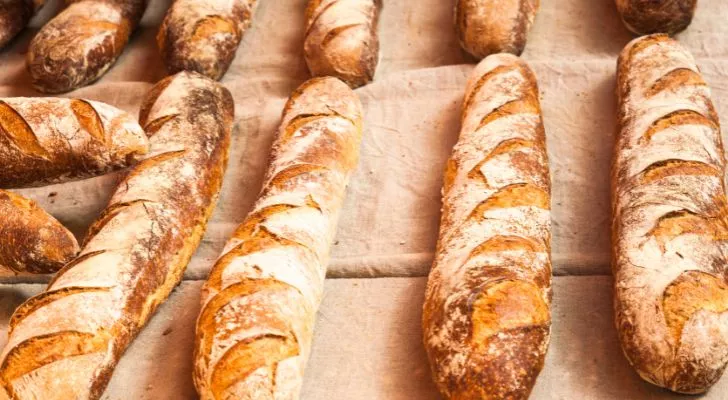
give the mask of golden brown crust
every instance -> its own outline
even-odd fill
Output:
[[[663,0],[659,1],[651,0],[616,0],[617,8],[625,25],[629,30],[638,35],[643,35],[657,33],[664,33],[673,34],[681,31],[687,28],[691,23],[697,4],[697,0]]]
[[[27,65],[33,84],[38,90],[48,93],[57,93],[66,92],[93,82],[105,73],[114,63],[124,49],[131,34],[138,24],[146,7],[146,0],[67,0],[68,7],[45,25],[33,39],[27,53]]]
[[[263,188],[253,209],[228,242],[203,288],[201,312],[197,324],[194,381],[202,400],[282,398],[298,398],[304,367],[309,355],[316,311],[320,302],[330,246],[349,177],[356,165],[361,134],[361,104],[353,91],[337,78],[313,78],[294,91],[286,105]]]
[[[118,186],[107,208],[92,227],[81,254],[58,273],[45,293],[27,300],[12,318],[8,345],[3,352],[0,367],[0,383],[7,396],[13,398],[57,398],[58,393],[69,399],[99,399],[121,355],[158,306],[164,301],[179,281],[188,262],[199,243],[217,199],[226,165],[233,116],[232,96],[222,86],[198,74],[182,72],[161,82],[163,89],[154,88],[144,102],[141,123],[145,126],[158,126],[151,139],[153,156],[138,164]],[[154,122],[165,119],[163,126]]]
[[[41,208],[35,202],[8,191],[0,190],[0,213],[3,217],[3,222],[0,226],[0,268],[7,269],[15,272],[48,273],[55,272],[72,259],[79,252],[79,246],[74,236],[59,222]]]
[[[435,381],[445,398],[454,400],[507,399],[527,399],[542,368],[549,339],[551,270],[550,253],[550,182],[543,126],[535,77],[526,64],[514,55],[500,54],[488,57],[479,64],[470,80],[464,103],[460,138],[448,163],[445,175],[441,229],[435,261],[428,281],[423,316],[424,339]]]
[[[728,225],[724,182],[725,162],[719,124],[710,96],[710,92],[689,52],[666,35],[651,35],[636,40],[625,46],[618,63],[619,132],[615,147],[615,159],[612,172],[613,210],[613,265],[615,277],[615,309],[616,323],[625,355],[641,376],[650,382],[680,393],[700,393],[706,391],[721,375],[728,361],[728,286],[725,280],[728,249]]]
[[[379,57],[379,42],[377,29],[381,0],[310,0],[306,12],[307,26],[304,45],[304,56],[312,76],[334,76],[344,81],[353,88],[367,84],[373,80]]]
[[[41,185],[91,177],[129,166],[137,159],[147,153],[149,145],[146,134],[131,115],[106,104],[78,99],[52,98],[0,98],[0,163],[3,167],[0,171],[0,187],[7,188]]]
[[[31,18],[44,4],[44,0],[10,0],[0,2],[0,50],[4,47],[21,31],[25,28]]]
[[[455,7],[455,23],[462,48],[475,57],[481,59],[489,55],[504,52],[519,55],[523,52],[527,41],[527,36],[534,21],[540,4],[539,0],[456,0]]]
[[[184,70],[197,72],[217,80],[221,79],[234,59],[236,51],[245,32],[250,25],[258,0],[176,0],[167,12],[157,36],[157,41],[164,63],[171,74]]]

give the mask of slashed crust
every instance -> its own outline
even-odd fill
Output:
[[[665,35],[652,35],[635,40],[626,46],[620,57],[618,67],[619,127],[612,173],[613,209],[613,265],[615,277],[615,307],[616,323],[625,355],[643,379],[680,393],[700,393],[706,391],[721,375],[728,360],[728,287],[725,278],[728,249],[728,227],[724,181],[725,161],[719,123],[710,95],[710,91],[690,53],[677,42]]]
[[[543,364],[549,340],[551,283],[550,239],[550,182],[544,132],[535,77],[527,65],[516,56],[500,54],[488,57],[477,66],[469,82],[464,102],[460,137],[448,162],[444,180],[441,228],[435,260],[428,280],[423,317],[424,341],[435,381],[442,394],[449,399],[527,399]]]
[[[353,91],[337,78],[312,78],[294,91],[286,104],[263,188],[252,210],[228,242],[203,288],[201,312],[197,322],[194,379],[202,400],[243,399],[296,399],[301,388],[305,365],[310,353],[315,316],[321,300],[329,253],[347,183],[357,163],[362,124],[361,105]]]
[[[217,199],[226,165],[233,114],[232,97],[226,89],[201,75],[184,72],[161,81],[153,87],[142,105],[140,121],[151,138],[153,155],[134,167],[118,186],[108,206],[90,229],[80,255],[58,272],[45,292],[28,300],[15,311],[9,325],[9,341],[0,356],[0,398],[38,399],[96,399],[100,398],[122,353],[179,281],[188,262],[199,243]]]
[[[79,99],[53,98],[0,98],[0,163],[3,167],[0,171],[0,187],[9,188],[44,185],[99,175],[117,169],[127,167],[147,153],[149,144],[146,134],[131,115],[107,104]]]

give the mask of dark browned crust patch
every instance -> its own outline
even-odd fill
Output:
[[[32,0],[18,0],[16,1],[6,1],[0,2],[0,49],[4,48],[18,33],[24,29],[35,12]]]
[[[644,35],[658,33],[664,33],[673,34],[681,31],[687,28],[691,23],[697,4],[697,0],[671,0],[667,1],[643,0],[617,0],[618,9],[625,24],[629,30],[638,35]]]

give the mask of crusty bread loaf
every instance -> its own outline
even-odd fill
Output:
[[[54,98],[0,98],[0,183],[0,187],[5,188],[42,185],[90,177],[128,166],[138,158],[147,153],[149,145],[146,134],[132,116],[114,107],[99,102],[76,99]]]
[[[444,178],[442,219],[436,255],[427,286],[423,317],[424,341],[436,384],[446,399],[460,400],[491,399],[527,399],[543,366],[550,335],[551,266],[550,255],[550,181],[547,154],[536,79],[527,65],[513,54],[499,54],[487,57],[477,66],[470,79],[464,101],[460,137],[448,162]]]
[[[0,50],[4,47],[21,31],[25,28],[31,18],[44,4],[45,0],[2,0],[0,3]]]
[[[33,201],[8,191],[0,190],[0,213],[2,220],[0,227],[0,268],[16,272],[47,273],[55,272],[72,259],[79,251],[79,246],[73,234],[54,218],[46,212]]]
[[[202,294],[202,310],[197,323],[194,380],[202,400],[245,399],[296,399],[301,386],[304,366],[309,356],[315,317],[321,298],[329,252],[348,179],[357,163],[362,124],[361,105],[356,95],[339,79],[328,77],[311,79],[293,92],[285,108],[263,189],[252,211],[236,231],[213,268]]]
[[[671,34],[679,32],[687,28],[691,23],[698,0],[616,0],[617,8],[626,27],[635,34],[642,35],[657,33],[667,33]]]
[[[226,164],[233,111],[232,99],[228,91],[218,84],[201,75],[183,72],[160,82],[152,88],[142,106],[140,120],[151,137],[154,156],[138,164],[118,186],[109,205],[91,228],[80,255],[57,274],[45,292],[28,300],[17,309],[9,323],[9,340],[0,357],[0,399],[99,399],[121,355],[158,306],[164,301],[179,281],[188,262],[200,241],[217,198]]]
[[[199,72],[213,79],[221,79],[231,64],[244,33],[250,24],[258,0],[176,0],[169,9],[162,23],[157,38],[158,45],[167,69],[172,73],[184,70]]]
[[[481,59],[491,54],[504,52],[519,55],[523,52],[527,41],[527,36],[534,21],[539,7],[539,0],[456,0],[455,7],[455,23],[462,48],[475,57]]]
[[[373,80],[379,56],[379,44],[377,28],[381,0],[309,0],[306,15],[307,26],[304,45],[304,56],[312,76],[334,76],[344,81],[355,89]]]
[[[68,7],[46,24],[32,40],[27,53],[27,65],[34,86],[42,92],[53,93],[66,92],[93,82],[105,73],[114,63],[125,47],[132,32],[138,24],[146,7],[146,0],[66,0]]]
[[[613,207],[613,265],[615,277],[615,312],[617,328],[626,357],[645,380],[677,392],[698,393],[706,391],[721,375],[728,361],[728,284],[726,280],[728,257],[728,223],[724,182],[725,160],[718,119],[710,97],[710,91],[690,53],[677,42],[664,35],[653,35],[634,40],[623,50],[618,63],[619,131],[616,143],[612,175]]]

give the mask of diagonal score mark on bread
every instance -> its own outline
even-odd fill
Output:
[[[41,144],[31,128],[21,115],[4,101],[0,101],[0,127],[6,136],[11,139],[14,144],[24,153],[31,156],[47,159],[51,157]]]
[[[642,171],[639,177],[639,183],[643,185],[652,183],[666,178],[675,176],[698,175],[713,176],[719,178],[721,174],[720,169],[713,165],[698,161],[675,159],[670,159],[656,162],[650,165]]]
[[[62,331],[33,337],[13,347],[2,363],[0,377],[6,390],[14,394],[13,398],[19,397],[7,383],[51,363],[67,358],[100,352],[106,350],[111,336],[110,332],[97,332],[93,333],[72,331]]]
[[[665,92],[675,92],[686,86],[707,86],[707,85],[698,72],[688,68],[677,68],[659,78],[644,94],[647,97],[652,97]]]
[[[18,307],[11,317],[9,324],[9,334],[12,334],[13,330],[28,316],[39,309],[59,299],[77,294],[92,293],[101,293],[110,291],[113,287],[64,287],[59,289],[44,292],[29,299]]]
[[[665,115],[654,121],[649,128],[643,135],[643,139],[647,141],[652,140],[655,136],[664,131],[671,128],[676,128],[683,125],[688,125],[705,126],[709,129],[719,130],[719,128],[713,119],[709,118],[698,112],[693,110],[686,110],[682,109]]]

